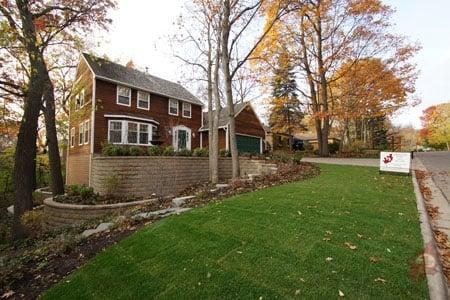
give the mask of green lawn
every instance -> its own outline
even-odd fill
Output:
[[[416,281],[409,278],[410,262],[421,249],[422,242],[411,179],[403,176],[379,175],[377,168],[321,165],[322,172],[320,176],[308,181],[293,183],[236,196],[219,204],[206,205],[181,215],[168,218],[147,227],[100,254],[84,267],[75,272],[44,295],[45,299],[96,299],[207,298],[252,299],[295,298],[338,298],[340,289],[346,298],[363,299],[367,298],[386,299],[414,298],[423,299],[429,297],[425,279]],[[352,251],[345,243],[354,245],[358,248]],[[378,262],[371,262],[371,257],[379,258]],[[386,279],[385,283],[380,282],[377,278]]]

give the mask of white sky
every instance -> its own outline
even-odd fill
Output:
[[[103,35],[103,39],[98,38],[100,44],[95,50],[100,55],[104,54],[125,64],[131,58],[137,67],[143,68],[148,67],[151,74],[173,81],[182,81],[182,75],[179,69],[181,62],[173,57],[167,37],[175,32],[176,28],[175,23],[182,10],[183,0],[168,0],[160,1],[138,0],[120,0],[117,10],[112,12],[113,25],[110,31]],[[396,31],[409,37],[411,41],[418,41],[423,47],[416,59],[421,73],[417,82],[417,93],[423,103],[416,107],[405,109],[394,118],[395,123],[400,125],[412,125],[417,128],[421,126],[419,118],[423,109],[433,104],[449,101],[449,97],[446,89],[449,83],[450,61],[450,39],[448,38],[450,2],[449,0],[434,0],[430,1],[418,0],[385,0],[385,2],[397,10],[393,19]]]

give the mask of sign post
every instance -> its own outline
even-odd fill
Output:
[[[410,174],[411,166],[411,153],[407,152],[380,152],[380,171],[387,172],[392,172],[399,173]]]

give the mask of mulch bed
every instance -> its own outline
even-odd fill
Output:
[[[208,183],[194,185],[186,189],[179,193],[179,196],[184,196],[195,195],[196,197],[187,201],[185,206],[194,207],[207,203],[221,200],[236,194],[244,193],[268,187],[296,181],[303,180],[314,177],[320,174],[320,169],[315,165],[310,163],[290,164],[279,164],[277,173],[262,175],[252,180],[240,179],[231,181],[228,187],[218,189],[215,185]]]
[[[85,229],[92,228],[92,224],[69,229],[62,229],[40,237],[34,240],[30,239],[15,247],[0,248],[0,299],[35,299],[54,284],[60,281],[73,271],[83,265],[90,259],[107,247],[113,245],[142,227],[157,220],[145,221],[140,221],[129,218],[136,210],[127,212],[128,217],[115,227],[108,231],[92,236],[87,239],[82,239],[79,234]],[[277,173],[260,176],[251,181],[239,179],[231,182],[227,188],[217,189],[215,185],[207,184],[199,184],[182,191],[178,196],[197,195],[193,200],[187,202],[184,206],[193,207],[211,202],[215,202],[236,194],[252,191],[281,184],[315,177],[320,173],[320,169],[315,165],[308,163],[302,163],[298,165],[288,164],[279,165]],[[139,211],[153,211],[169,207],[172,199],[161,199],[157,203],[140,208]]]

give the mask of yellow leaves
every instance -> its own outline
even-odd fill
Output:
[[[387,280],[380,277],[379,277],[374,280],[375,282],[384,284],[388,281]]]

